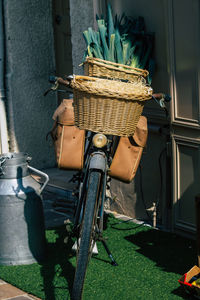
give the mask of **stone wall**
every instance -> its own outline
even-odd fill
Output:
[[[55,70],[54,49],[54,43],[52,23],[52,10],[51,1],[43,0],[23,0],[19,1],[15,0],[6,0],[4,4],[5,33],[6,67],[7,106],[9,124],[10,146],[10,151],[18,151],[27,152],[33,159],[31,164],[41,169],[54,166],[55,162],[53,148],[46,142],[45,137],[52,125],[52,115],[57,103],[57,99],[55,94],[50,94],[45,98],[42,93],[49,88],[48,78],[50,74],[54,74]]]
[[[84,52],[86,48],[86,45],[82,35],[83,31],[88,29],[88,27],[93,27],[94,22],[94,18],[93,1],[91,0],[78,0],[76,1],[70,0],[70,13],[71,31],[72,53],[72,58],[73,70],[74,74],[82,74],[83,72],[83,68],[78,66],[82,63],[82,61]]]

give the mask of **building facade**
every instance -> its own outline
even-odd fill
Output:
[[[114,13],[122,14],[124,12],[132,17],[140,16],[144,17],[148,30],[155,33],[155,48],[156,70],[152,85],[156,92],[169,93],[172,97],[170,107],[170,119],[166,121],[163,111],[153,102],[147,105],[144,112],[149,121],[149,134],[147,146],[141,162],[141,167],[134,181],[129,185],[113,180],[111,185],[114,202],[110,204],[112,209],[124,214],[141,219],[152,219],[153,209],[156,205],[156,219],[163,227],[191,236],[195,231],[195,210],[194,199],[199,190],[199,150],[200,138],[199,115],[199,39],[200,33],[199,18],[199,0],[133,0],[110,0]],[[82,32],[90,26],[95,26],[95,13],[105,13],[107,1],[88,0],[84,1],[60,0],[36,1],[26,0],[8,0],[1,2],[2,10],[1,19],[4,25],[3,39],[4,43],[4,64],[3,73],[5,96],[1,98],[1,120],[3,120],[3,108],[6,108],[7,129],[1,125],[1,146],[5,145],[6,129],[9,140],[8,145],[8,150],[27,152],[33,158],[32,162],[34,166],[41,169],[55,166],[54,151],[45,138],[52,125],[52,115],[58,103],[65,95],[60,94],[58,99],[56,94],[50,92],[46,97],[42,96],[49,87],[48,79],[49,75],[58,74],[62,76],[70,74],[82,74],[83,70],[80,65],[85,47]]]

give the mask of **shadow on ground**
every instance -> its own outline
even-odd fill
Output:
[[[191,269],[195,265],[197,264],[197,252],[196,241],[185,238],[175,234],[164,232],[159,230],[149,229],[151,230],[143,231],[139,232],[133,235],[129,235],[125,237],[126,240],[139,247],[135,250],[139,253],[145,256],[156,263],[156,266],[163,270],[165,272],[171,272],[182,275]],[[181,297],[185,299],[194,299],[194,297],[190,295],[187,295],[183,288],[180,287],[172,291],[172,293]]]
[[[74,254],[71,249],[74,242],[69,238],[67,244],[64,243],[64,239],[66,238],[66,230],[64,230],[62,225],[62,227],[56,228],[54,232],[57,236],[56,240],[52,243],[47,243],[47,257],[45,261],[41,266],[41,275],[43,278],[43,282],[45,297],[45,299],[57,300],[59,296],[56,296],[58,293],[57,289],[66,290],[66,295],[71,293],[75,269],[71,263],[70,259]]]

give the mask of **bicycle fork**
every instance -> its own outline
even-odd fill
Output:
[[[99,210],[100,226],[99,230],[98,228],[97,231],[97,240],[102,242],[102,244],[108,255],[111,261],[111,264],[114,266],[118,266],[117,262],[115,260],[104,239],[102,234],[103,228],[103,219],[104,207],[104,203],[106,191],[107,168],[107,161],[106,154],[103,152],[98,151],[91,154],[91,157],[89,165],[89,169],[90,171],[95,170],[99,170],[102,174],[102,185],[101,202],[101,206]]]

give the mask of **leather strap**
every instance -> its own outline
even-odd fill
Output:
[[[53,118],[55,120],[60,124],[65,125],[74,125],[74,112],[73,103],[73,99],[63,99],[63,100],[54,113]]]

